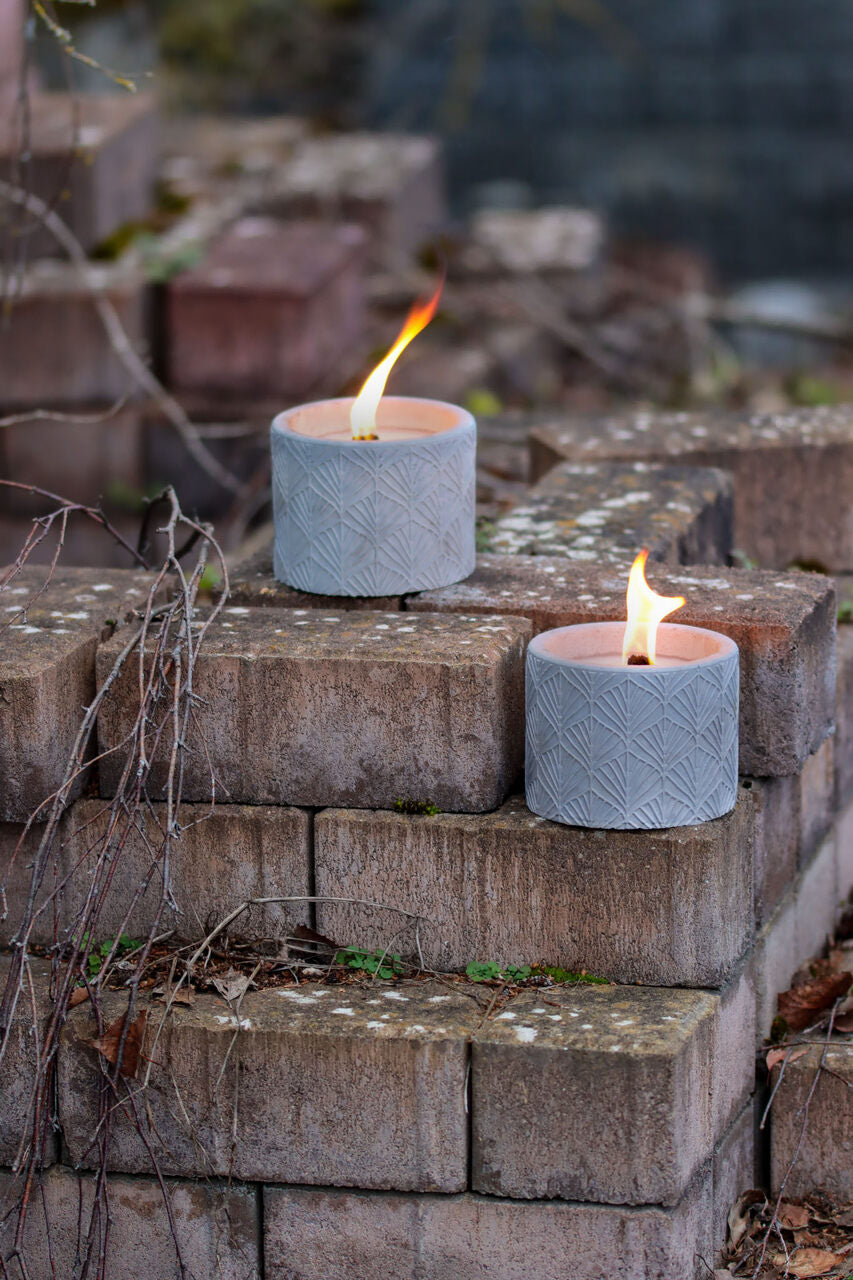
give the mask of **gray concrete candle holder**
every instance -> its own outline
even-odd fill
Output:
[[[402,397],[382,397],[377,416],[378,440],[351,440],[349,414],[352,400],[331,400],[298,407],[276,416],[271,426],[275,577],[293,587],[319,595],[386,596],[452,585],[472,574],[475,564],[475,472],[476,424],[467,410],[442,402]]]
[[[621,666],[624,622],[605,622],[562,628],[538,634],[528,648],[526,680],[526,797],[528,808],[539,816],[572,825],[606,829],[652,829],[695,824],[724,815],[735,806],[738,772],[739,653],[735,642],[713,631],[674,623],[659,625],[655,666]]]

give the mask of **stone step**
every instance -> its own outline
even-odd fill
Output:
[[[559,463],[631,461],[721,467],[734,476],[734,545],[764,566],[781,567],[796,563],[819,565],[827,572],[853,570],[853,535],[848,522],[838,516],[847,509],[853,463],[853,420],[849,406],[786,410],[775,413],[636,413],[558,420],[530,428],[531,479],[538,480]]]
[[[0,671],[0,822],[23,822],[60,786],[80,725],[82,711],[95,695],[95,656],[100,639],[136,609],[144,606],[154,576],[132,571],[58,568],[49,586],[23,614],[19,611],[30,603],[45,581],[45,572],[27,568],[14,577],[0,594],[0,618],[5,626]],[[86,776],[82,774],[71,789],[70,798],[80,793]]]
[[[524,619],[484,619],[435,614],[406,618],[398,613],[325,613],[229,606],[208,636],[196,664],[197,728],[207,750],[185,757],[183,798],[201,802],[211,797],[211,766],[218,778],[218,793],[233,802],[315,805],[339,804],[392,807],[397,799],[433,802],[445,810],[475,812],[499,806],[522,772],[524,725],[523,697],[524,651],[531,627]],[[120,744],[136,713],[136,677],[129,669],[113,684],[99,716],[99,742],[102,753]],[[101,760],[101,794],[112,795],[123,764],[120,750]],[[102,682],[111,670],[122,641],[104,643],[98,654],[98,679]],[[162,783],[172,727],[166,727],[153,770],[154,788]]]
[[[363,323],[364,303],[363,272],[365,237],[360,227],[306,222],[283,223],[263,218],[241,218],[209,247],[200,263],[178,274],[167,286],[167,343],[170,386],[179,391],[234,398],[270,396],[302,397],[356,341]]]
[[[801,1055],[797,1048],[792,1051],[785,1064],[774,1067],[771,1083],[778,1084],[771,1110],[771,1180],[774,1193],[778,1193],[784,1184],[786,1198],[802,1198],[820,1190],[841,1205],[853,1200],[853,1035],[835,1036],[825,1045],[812,1043]]]
[[[489,550],[506,554],[547,555],[603,565],[631,560],[640,548],[648,547],[652,559],[671,564],[724,564],[732,548],[732,481],[721,471],[696,467],[650,467],[643,463],[567,463],[557,468],[533,488],[528,499],[498,520],[489,536]]]
[[[796,775],[832,731],[835,705],[835,594],[832,581],[820,575],[694,566],[680,570],[653,565],[647,570],[650,581],[659,593],[685,595],[686,603],[676,616],[678,621],[723,632],[739,644],[741,667],[740,728],[740,770],[747,776]],[[570,563],[559,557],[485,554],[478,556],[475,572],[461,584],[406,598],[406,610],[456,612],[468,615],[515,614],[530,618],[535,633],[557,627],[626,618],[625,595],[631,556],[614,565]],[[238,593],[248,589],[238,577]]]
[[[34,93],[29,96],[27,189],[56,210],[87,252],[125,224],[142,221],[150,211],[153,197],[158,147],[156,112],[152,98],[143,94]],[[0,225],[0,245],[13,246],[24,235],[28,262],[40,257],[66,257],[66,253],[51,233],[29,214],[22,223],[18,212],[9,213],[6,205]],[[0,177],[13,183],[17,181],[14,170],[21,143],[19,113],[7,109],[0,119]]]

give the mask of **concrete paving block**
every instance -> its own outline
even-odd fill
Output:
[[[795,563],[819,565],[827,572],[853,570],[853,523],[848,516],[848,496],[853,482],[853,421],[849,405],[785,410],[774,413],[652,413],[645,411],[560,421],[533,427],[530,432],[531,476],[535,481],[561,462],[627,461],[720,467],[734,475],[734,545],[764,566],[782,568]]]
[[[294,608],[322,610],[364,610],[390,612],[400,610],[401,600],[395,596],[371,597],[357,597],[325,596],[300,591],[276,580],[273,574],[273,551],[271,543],[240,561],[229,569],[230,604],[237,606]]]
[[[0,621],[3,625],[3,652],[0,658],[0,822],[24,822],[61,784],[84,710],[95,694],[95,655],[99,640],[113,625],[144,604],[153,578],[135,571],[58,569],[43,594],[22,613],[46,579],[38,569],[26,569],[11,579],[0,595]],[[71,799],[82,790],[84,774],[71,789]]]
[[[728,1213],[743,1192],[757,1185],[756,1170],[755,1113],[754,1101],[750,1099],[715,1149],[713,1160],[713,1239],[715,1257],[726,1245]]]
[[[56,446],[73,469],[83,464],[74,457],[77,442],[82,440],[84,449],[95,436],[104,453],[117,446],[108,436],[113,427],[119,435],[123,424],[136,416],[127,413],[109,416],[109,406],[124,398],[139,398],[139,386],[116,354],[93,299],[107,300],[114,308],[133,348],[147,360],[148,284],[140,267],[129,262],[87,264],[83,277],[77,265],[46,259],[25,266],[0,347],[0,403],[6,411],[35,406],[73,406],[78,416],[96,417],[99,407],[106,420],[89,424],[46,420],[26,422],[4,430],[4,473],[15,479],[29,479],[18,471],[19,463],[49,448],[44,464],[57,466]],[[107,480],[125,479],[123,473],[111,469],[109,454],[100,467]],[[43,486],[73,498],[71,491],[46,482]],[[128,482],[144,487],[139,476]]]
[[[174,929],[175,939],[202,939],[209,928],[249,898],[311,895],[310,815],[303,810],[277,806],[218,805],[212,812],[209,805],[180,804],[181,838],[170,843],[169,896],[159,918],[158,932]],[[112,937],[121,931],[136,936],[147,936],[164,893],[162,851],[167,806],[155,804],[139,817],[129,834],[120,829],[115,842],[122,847],[112,854],[111,880],[97,921],[101,936]],[[93,866],[107,828],[109,805],[100,799],[80,799],[66,815],[62,871],[71,877],[62,904],[63,933],[73,928],[76,915],[85,904]],[[308,902],[252,907],[229,928],[231,938],[280,938],[289,934],[291,925],[311,923]]]
[[[835,831],[835,848],[837,863],[837,883],[839,904],[850,903],[853,892],[853,804],[849,804],[838,816]]]
[[[732,481],[722,471],[682,467],[650,467],[643,463],[613,464],[564,463],[552,471],[531,490],[529,498],[497,521],[489,539],[489,549],[497,553],[558,556],[574,561],[608,564],[630,560],[643,547],[649,548],[651,559],[669,564],[723,564],[731,549]]]
[[[124,224],[143,220],[151,210],[158,155],[157,121],[153,98],[144,94],[34,93],[29,96],[29,137],[28,190],[53,206],[88,252]],[[52,234],[28,217],[22,223],[18,214],[4,212],[0,230],[0,244],[16,245],[25,234],[28,259],[67,256]],[[20,113],[7,110],[0,121],[0,177],[15,182],[13,166],[20,149]]]
[[[44,1035],[51,1008],[48,987],[50,964],[33,957],[30,962],[32,977],[32,994],[28,979],[13,1016],[7,1047],[0,1066],[0,1164],[11,1166],[21,1150],[26,1150],[29,1144],[32,1119],[30,1108],[40,1038]],[[49,1133],[44,1151],[44,1165],[50,1165],[57,1156],[56,1135]],[[9,956],[0,956],[0,999],[4,994],[10,970]]]
[[[24,45],[23,45],[24,5],[23,0],[10,0],[4,6],[0,16],[0,104],[7,108],[19,90]]]
[[[474,1195],[450,1196],[399,1196],[315,1189],[265,1187],[264,1191],[266,1280],[329,1280],[331,1276],[375,1280],[445,1280],[551,1280],[570,1274],[584,1280],[697,1280],[706,1272],[697,1258],[711,1254],[712,1181],[710,1170],[699,1176],[677,1208],[608,1206],[550,1202],[525,1202]]]
[[[786,1197],[804,1197],[817,1190],[822,1190],[837,1202],[843,1204],[853,1199],[853,1035],[834,1038],[827,1047],[821,1070],[822,1045],[811,1045],[803,1056],[788,1061],[774,1100],[771,1115],[771,1182],[775,1193],[781,1185],[790,1165],[794,1162],[785,1187]],[[820,1075],[806,1113],[806,1101],[819,1069]],[[773,1073],[774,1084],[782,1068],[776,1067]]]
[[[369,231],[376,256],[393,260],[414,254],[442,225],[446,218],[443,166],[440,142],[435,138],[388,133],[374,134],[350,132],[341,135],[307,138],[297,144],[290,162],[280,165],[275,182],[268,183],[258,204],[259,210],[277,217],[317,217],[358,222]]]
[[[712,1073],[720,999],[703,992],[642,988],[580,986],[521,994],[477,1030],[472,1047],[473,1132],[471,1188],[475,1192],[518,1199],[558,1199],[623,1204],[677,1204],[697,1170],[708,1160],[713,1144]]]
[[[796,894],[796,918],[795,945],[799,964],[822,952],[828,937],[832,935],[839,912],[839,897],[835,836],[833,832],[822,844],[799,878]]]
[[[147,1136],[165,1173],[233,1177],[247,1180],[455,1192],[466,1186],[468,1159],[466,1080],[470,1034],[484,1014],[477,1000],[439,984],[419,983],[405,989],[367,982],[355,986],[325,987],[310,984],[246,994],[235,1014],[217,996],[197,995],[192,1008],[174,1007],[163,1022],[145,1096],[152,1127]],[[80,1007],[68,1020],[60,1061],[59,1106],[65,1140],[76,1166],[91,1167],[97,1162],[90,1142],[97,1113],[98,1057],[86,1044],[95,1026],[89,1009]],[[117,1115],[110,1160],[116,1172],[149,1172],[150,1160],[141,1139],[124,1117]],[[109,993],[102,1005],[107,1024],[126,1008],[126,995]],[[156,1002],[150,1008],[146,1043],[150,1045],[163,1012]]]
[[[836,780],[836,802],[840,807],[853,797],[853,626],[846,625],[838,627],[837,640],[837,688],[835,758]]]
[[[809,957],[798,955],[796,937],[796,907],[795,892],[792,887],[757,935],[752,963],[756,990],[756,1046],[760,1047],[762,1043],[770,1034],[773,1020],[776,1015],[778,994],[790,988],[791,980],[801,961]]]
[[[185,759],[183,795],[199,802],[209,798],[211,764],[221,789],[231,802],[392,807],[397,798],[435,802],[442,810],[477,811],[496,808],[520,774],[523,755],[523,662],[530,624],[515,618],[480,619],[436,614],[408,618],[398,613],[324,612],[228,606],[202,649],[196,663],[197,727],[207,747]],[[111,689],[100,717],[99,740],[102,750],[122,740],[137,698],[130,672]],[[112,794],[122,761],[112,754],[100,768],[101,793]],[[117,645],[107,642],[98,653],[98,671],[110,671]],[[155,758],[154,787],[160,786],[164,775],[163,757]],[[171,729],[162,738],[165,753]]]
[[[106,1275],[112,1280],[141,1280],[144,1276],[164,1280],[181,1280],[185,1277],[215,1277],[219,1280],[260,1280],[259,1241],[260,1227],[257,1189],[231,1183],[163,1181],[175,1230],[173,1237],[162,1189],[154,1177],[130,1178],[113,1175],[107,1178],[108,1230],[95,1231],[95,1260],[101,1243],[105,1246]],[[30,1276],[76,1276],[85,1248],[94,1198],[94,1178],[55,1166],[44,1177],[32,1196],[22,1247]],[[14,1218],[0,1235],[0,1244],[10,1244]],[[10,1187],[9,1175],[0,1173],[0,1195]],[[184,1270],[179,1264],[176,1241]]]
[[[832,581],[815,574],[694,567],[680,569],[651,565],[648,570],[649,581],[661,594],[684,595],[687,603],[677,614],[678,621],[717,630],[729,636],[739,645],[741,662],[740,769],[745,776],[760,777],[796,774],[831,732],[835,713],[835,596]],[[407,611],[432,610],[470,614],[517,614],[530,618],[535,632],[568,625],[624,619],[630,555],[618,564],[575,564],[558,557],[479,555],[474,574],[464,583],[406,598]]]
[[[717,1141],[735,1121],[755,1086],[755,1065],[754,1050],[757,1010],[757,996],[754,967],[751,952],[739,972],[720,993],[716,1040],[712,1057],[712,1124],[714,1137]]]
[[[755,906],[756,922],[759,926],[767,921],[796,878],[800,837],[800,774],[782,777],[741,779],[741,789],[750,791],[755,807]]]
[[[805,865],[829,831],[835,812],[835,779],[834,754],[835,738],[831,735],[817,751],[808,757],[799,776],[800,806],[799,839],[799,866]]]
[[[304,395],[358,340],[364,317],[363,271],[365,235],[359,226],[277,222],[261,218],[243,218],[211,245],[200,264],[177,275],[167,289],[168,358],[170,385],[179,391],[218,394],[225,400],[246,395],[296,397]]]
[[[559,825],[531,815],[520,798],[513,798],[494,813],[482,816],[443,814],[431,817],[382,812],[334,809],[318,814],[315,821],[315,872],[318,895],[350,896],[422,914],[420,942],[426,965],[439,969],[461,969],[475,959],[520,964],[544,960],[575,971],[581,969],[625,983],[721,987],[732,976],[753,935],[752,884],[753,805],[743,802],[727,817],[694,827],[651,832],[593,831]],[[384,947],[399,924],[370,907],[319,902],[317,927],[342,943]],[[414,952],[414,940],[407,936],[406,947]]]

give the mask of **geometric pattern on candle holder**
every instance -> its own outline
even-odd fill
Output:
[[[739,660],[737,651],[717,661],[691,664],[678,669],[632,668],[598,669],[584,664],[559,664],[528,650],[526,678],[526,802],[536,815],[571,825],[604,829],[651,829],[694,824],[722,816],[734,807],[737,791],[738,761]]]
[[[382,596],[436,588],[458,582],[473,573],[475,562],[475,468],[476,430],[473,423],[460,430],[384,449],[314,441],[272,428],[271,432],[275,577],[296,588],[321,595]]]

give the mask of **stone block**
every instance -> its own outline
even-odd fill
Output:
[[[16,575],[0,593],[0,615],[5,631],[0,670],[0,822],[23,822],[61,785],[83,712],[95,694],[95,653],[101,635],[145,603],[152,577],[135,571],[66,569],[58,568],[51,582],[33,605],[27,606],[45,579],[38,569],[27,569]],[[85,780],[82,774],[72,788],[69,799],[80,793]]]
[[[771,1183],[775,1195],[788,1173],[785,1189],[786,1197],[805,1197],[820,1189],[840,1204],[853,1200],[853,1035],[833,1038],[826,1049],[821,1070],[823,1046],[811,1045],[803,1056],[789,1059],[774,1099],[771,1115]],[[807,1100],[818,1070],[819,1078],[806,1111]],[[782,1068],[777,1066],[772,1074],[775,1083]]]
[[[364,234],[358,226],[276,222],[260,218],[242,218],[209,248],[201,263],[173,278],[167,289],[168,365],[170,385],[180,391],[222,395],[223,399],[245,396],[302,397],[357,342],[364,316],[363,268]]]
[[[853,805],[848,805],[838,816],[835,834],[835,843],[838,873],[838,899],[841,904],[853,903]]]
[[[823,949],[827,940],[833,933],[839,912],[839,897],[835,833],[831,833],[823,843],[803,871],[797,883],[796,900],[795,948],[798,964],[818,955]]]
[[[808,957],[798,955],[796,943],[796,904],[795,889],[791,889],[758,933],[752,962],[756,992],[756,1044],[758,1048],[770,1034],[773,1020],[776,1015],[778,994],[790,987],[791,980],[801,961]]]
[[[73,502],[114,507],[116,498],[124,500],[126,494],[141,496],[145,488],[142,461],[142,431],[139,411],[131,405],[112,415],[107,408],[86,413],[92,420],[74,422],[48,417],[25,421],[4,429],[0,438],[0,466],[3,476],[18,482],[32,484]],[[0,486],[0,509],[15,514],[40,515],[60,505],[53,501]],[[99,543],[108,550],[109,539],[102,532]],[[131,558],[124,551],[125,563]]]
[[[149,1014],[148,1044],[162,1019],[145,1098],[152,1125],[147,1136],[164,1172],[280,1182],[455,1192],[466,1186],[468,1155],[466,1077],[471,1032],[483,1015],[478,1003],[465,994],[432,982],[393,988],[372,982],[330,988],[310,984],[246,994],[235,1014],[217,997],[197,994],[192,1008],[174,1007],[165,1019],[155,1004]],[[95,1027],[90,1011],[81,1007],[69,1018],[60,1060],[59,1104],[64,1136],[75,1166],[92,1167],[98,1160],[90,1145],[97,1114],[98,1068],[96,1054],[85,1043]],[[110,1157],[113,1170],[147,1173],[151,1161],[135,1128],[117,1114]],[[101,1004],[108,1023],[126,1007],[126,996],[111,993]]]
[[[835,703],[835,596],[831,581],[815,574],[693,567],[681,571],[652,564],[647,571],[652,585],[663,594],[682,594],[688,602],[677,614],[678,621],[720,631],[739,644],[741,668],[740,729],[740,770],[749,777],[798,774],[832,731]],[[518,614],[530,618],[535,632],[568,625],[625,619],[625,595],[631,556],[617,564],[572,564],[558,557],[480,555],[473,575],[461,584],[407,598],[406,609],[479,614]]]
[[[276,181],[268,184],[258,206],[262,212],[278,217],[310,217],[354,221],[366,227],[380,257],[411,257],[443,224],[446,218],[443,166],[440,142],[434,138],[396,134],[347,133],[343,135],[309,138],[298,144],[291,160],[280,168]]]
[[[835,757],[836,781],[836,802],[840,807],[853,797],[853,626],[839,626],[837,636],[837,683]]]
[[[161,1280],[180,1280],[183,1276],[215,1277],[219,1280],[259,1280],[259,1214],[257,1189],[232,1183],[164,1181],[162,1190],[155,1177],[133,1178],[112,1175],[106,1181],[110,1228],[95,1233],[95,1259],[101,1244],[104,1248],[105,1275],[111,1280],[138,1280],[145,1276]],[[30,1277],[75,1276],[84,1256],[94,1197],[94,1178],[55,1166],[42,1179],[32,1196],[22,1245]],[[0,1235],[0,1244],[8,1248],[13,1234],[14,1216]],[[0,1194],[10,1187],[9,1175],[0,1174]],[[164,1199],[167,1195],[174,1235]]]
[[[713,1160],[713,1242],[715,1257],[726,1245],[728,1213],[743,1191],[756,1186],[760,1180],[756,1176],[755,1116],[753,1102],[751,1098],[715,1149]]]
[[[827,572],[853,570],[853,523],[845,517],[853,474],[853,419],[848,405],[761,413],[635,413],[560,421],[530,429],[531,475],[535,481],[560,462],[636,461],[720,467],[732,473],[734,480],[734,545],[764,566],[782,568],[795,563],[821,566]]]
[[[30,96],[27,189],[55,208],[87,252],[124,224],[141,220],[149,213],[154,186],[158,149],[156,117],[152,99],[145,95],[38,93]],[[0,244],[13,244],[24,237],[27,259],[67,256],[49,231],[29,215],[4,211],[0,231]],[[14,164],[20,149],[20,122],[16,113],[6,112],[0,123],[0,177],[15,183]]]
[[[522,993],[478,1029],[472,1045],[472,1191],[517,1199],[558,1199],[622,1204],[677,1204],[714,1145],[712,1122],[712,1067],[719,1014],[719,998],[700,992],[658,988],[581,987]],[[752,1036],[746,1048],[752,1058]]]
[[[381,1195],[320,1189],[264,1188],[265,1274],[267,1280],[328,1280],[332,1276],[376,1280],[447,1280],[550,1280],[570,1274],[586,1280],[614,1280],[616,1276],[640,1280],[697,1280],[706,1272],[698,1257],[711,1255],[712,1184],[710,1171],[698,1179],[676,1208],[612,1206],[558,1202],[523,1202],[476,1195],[448,1196]]]
[[[4,1055],[0,1064],[0,1163],[11,1166],[20,1152],[29,1147],[32,1124],[31,1101],[40,1038],[44,1035],[51,1010],[48,988],[50,965],[47,961],[31,958],[33,1001],[28,981],[15,1010]],[[50,1165],[56,1157],[56,1137],[49,1131],[44,1151],[44,1165]],[[10,959],[0,955],[0,999],[4,993],[10,969]]]
[[[800,774],[783,777],[742,780],[741,787],[751,793],[755,806],[755,904],[756,922],[759,926],[769,919],[776,907],[795,879],[797,872],[800,837]]]
[[[530,498],[497,521],[489,540],[489,549],[501,553],[552,556],[601,565],[630,561],[641,547],[649,548],[651,559],[669,564],[723,564],[731,549],[731,481],[722,472],[708,468],[650,467],[643,463],[615,464],[566,463],[556,468],[531,490]]]
[[[0,13],[0,104],[5,110],[14,99],[19,90],[24,47],[23,42],[24,8],[23,0],[7,0]]]
[[[435,614],[407,618],[398,613],[332,613],[228,606],[196,659],[195,690],[200,700],[194,722],[206,748],[185,758],[182,792],[187,800],[205,801],[211,793],[210,768],[230,802],[318,805],[392,806],[396,799],[431,800],[442,809],[480,812],[500,805],[521,771],[523,755],[523,662],[530,624],[518,619],[474,619]],[[135,678],[128,671],[108,693],[98,722],[101,751],[121,743],[136,706]],[[112,794],[121,768],[120,752],[103,759],[100,771],[102,794]],[[153,768],[153,788],[162,785],[171,732],[167,726]],[[120,641],[101,646],[97,668],[103,675],[110,670]]]
[[[477,275],[542,274],[552,281],[555,276],[572,276],[596,267],[600,262],[605,240],[605,229],[600,215],[586,208],[556,207],[531,210],[483,210],[473,216],[470,231],[470,242],[460,264],[464,272]]]
[[[133,563],[133,557],[101,526],[84,516],[79,514],[70,518],[63,541],[62,562],[80,568],[87,567],[98,570],[105,568],[126,568]],[[33,517],[24,515],[0,515],[0,563],[8,564],[16,559],[33,530]],[[58,526],[39,543],[28,557],[29,566],[53,564],[59,540],[59,530]],[[130,546],[134,546],[139,532],[139,515],[129,516],[118,511],[110,511],[111,523]],[[46,514],[58,506],[52,500],[43,500],[39,515]]]
[[[170,845],[169,899],[160,916],[158,932],[173,928],[175,938],[201,940],[209,928],[250,898],[311,895],[310,858],[310,816],[306,811],[277,806],[207,805],[180,804],[181,837]],[[166,807],[156,804],[138,818],[113,858],[112,876],[98,918],[99,936],[112,937],[121,932],[147,937],[164,890],[161,853]],[[104,801],[83,798],[69,811],[63,835],[62,874],[74,873],[63,896],[61,918],[63,932],[73,929],[77,914],[84,906],[98,849],[93,847],[106,833],[109,809]],[[310,924],[308,901],[253,907],[229,928],[231,938],[283,938],[294,924]]]
[[[324,596],[300,591],[276,580],[273,575],[273,552],[271,543],[236,563],[229,571],[230,605],[310,609],[327,611],[332,610],[363,610],[391,612],[399,610],[401,602],[398,596],[368,597],[356,597]]]
[[[116,353],[94,304],[94,298],[107,300],[114,308],[133,348],[147,359],[148,289],[141,269],[130,263],[88,263],[83,274],[72,264],[47,259],[29,263],[22,272],[19,292],[15,295],[0,347],[0,402],[5,412],[32,406],[84,406],[74,413],[93,417],[100,405],[104,414],[119,399],[137,396],[140,388]],[[3,431],[12,437],[18,450],[38,448],[42,444],[40,433],[52,424],[36,421]],[[92,436],[92,427],[68,422],[59,425],[67,438]],[[122,414],[96,425],[100,443],[107,445],[107,429],[123,420]],[[7,458],[4,472],[16,479],[13,454]],[[130,483],[139,484],[141,477],[137,474]]]
[[[831,735],[817,751],[808,757],[799,776],[800,807],[799,822],[799,865],[804,866],[810,859],[830,829],[835,811],[835,786],[834,753],[835,738]]]
[[[719,1138],[735,1121],[755,1086],[755,1070],[754,1047],[757,1007],[757,996],[751,952],[735,976],[720,994],[716,1041],[711,1063],[712,1081],[712,1128],[715,1139]]]
[[[624,983],[720,987],[732,976],[752,937],[752,805],[741,801],[729,816],[697,826],[650,832],[595,831],[559,825],[533,816],[518,797],[484,817],[444,814],[432,817],[353,810],[327,810],[315,819],[315,869],[317,894],[354,897],[422,914],[419,935],[425,964],[439,970],[460,969],[476,959],[523,965],[543,960],[574,970],[585,970]],[[386,915],[367,906],[318,903],[318,927],[341,943],[385,947],[393,932]]]

